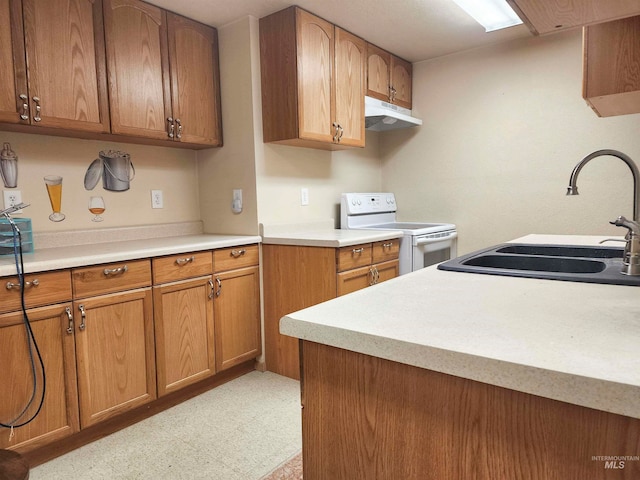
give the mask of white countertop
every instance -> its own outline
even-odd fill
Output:
[[[605,411],[640,418],[640,287],[606,285],[442,271],[433,266],[282,317],[279,329],[283,334],[482,382]],[[595,244],[604,237],[531,235],[517,240],[524,243]]]
[[[29,273],[128,260],[174,254],[179,253],[215,249],[262,242],[260,236],[197,234],[190,235],[120,241],[104,243],[54,247],[39,249],[37,245],[34,253],[24,253],[24,272]],[[0,257],[0,276],[15,275],[16,271],[15,261],[13,256]]]
[[[403,232],[399,230],[371,230],[361,229],[351,230],[335,229],[333,220],[308,223],[277,225],[260,225],[263,244],[289,245],[319,247],[331,247],[336,248],[370,242],[381,241],[403,237]]]

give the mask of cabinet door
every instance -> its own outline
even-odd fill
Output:
[[[0,0],[0,65],[3,65],[0,69],[0,122],[15,123],[28,123],[28,116],[26,121],[21,119],[20,113],[28,114],[28,103],[20,99],[20,95],[24,95],[26,101],[27,89],[23,29],[20,0]],[[26,103],[27,107],[23,108]]]
[[[583,97],[597,114],[602,117],[638,113],[640,112],[640,15],[615,21],[585,27],[583,31],[583,47],[584,51],[583,72]]]
[[[31,309],[27,312],[36,341],[44,362],[46,377],[46,393],[41,411],[32,422],[23,427],[14,429],[14,437],[10,441],[8,432],[0,436],[0,448],[4,449],[9,448],[21,451],[29,450],[63,438],[79,430],[77,385],[76,384],[76,365],[73,332],[67,333],[70,322],[67,310],[71,313],[71,303]],[[22,312],[16,312],[0,315],[0,394],[0,422],[5,423],[10,422],[23,410],[32,394],[33,383]],[[37,388],[34,402],[17,423],[28,420],[38,408],[42,385],[42,378],[38,368],[38,359],[35,357]]]
[[[81,424],[83,428],[137,407],[156,398],[155,359],[151,288],[122,292],[73,302],[76,321],[76,352]]]
[[[299,8],[296,12],[297,18],[297,27],[298,49],[297,57],[298,67],[298,80],[299,137],[303,139],[333,143],[333,137],[334,99],[332,93],[332,73],[334,54],[334,30],[333,25]]]
[[[342,132],[339,143],[350,146],[365,146],[364,109],[366,43],[364,40],[336,27],[335,32],[335,121],[342,128]]]
[[[104,40],[101,0],[23,0],[24,28],[28,74],[31,120],[34,125],[92,132],[109,132],[109,124],[106,86]]]
[[[212,28],[171,13],[167,13],[169,54],[171,69],[172,114],[176,124],[176,140],[187,143],[222,146],[221,112],[217,31]]]
[[[259,284],[259,267],[254,266],[221,273],[215,275],[215,280],[217,284],[216,296],[214,302],[215,335],[216,341],[216,369],[220,371],[261,355]]]
[[[207,276],[158,286],[153,288],[158,394],[160,396],[215,374],[214,349],[213,294],[211,276]]]
[[[111,126],[112,133],[169,140],[169,125],[167,118],[171,116],[171,106],[167,41],[166,14],[162,9],[138,0],[104,0],[104,18]]]
[[[387,52],[371,44],[367,44],[367,95],[385,101],[389,102],[390,87],[389,83],[391,75],[391,55]]]
[[[371,266],[367,266],[347,271],[341,272],[337,274],[337,296],[341,296],[367,287],[375,283],[374,271]]]
[[[411,109],[412,105],[412,64],[395,56],[391,56],[391,102],[405,108]]]
[[[399,276],[399,260],[393,260],[373,265],[377,273],[376,276],[376,284]]]

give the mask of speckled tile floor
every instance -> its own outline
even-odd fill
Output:
[[[254,371],[152,417],[30,470],[30,480],[131,480],[136,479],[147,480],[247,480],[260,479],[301,449],[301,424],[299,382],[271,373]]]

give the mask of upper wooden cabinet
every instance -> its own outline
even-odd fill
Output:
[[[173,14],[138,0],[105,0],[104,12],[112,133],[195,144],[215,146],[222,146],[217,30]]]
[[[263,126],[264,141],[317,148],[334,149],[344,146],[364,146],[364,104],[366,44],[363,40],[297,7],[291,7],[260,19]]]
[[[109,131],[101,0],[0,0],[0,56],[3,68],[0,77],[0,121],[4,122],[69,130],[99,133]]]
[[[592,0],[506,0],[514,9],[534,34],[545,34],[571,28],[619,19],[640,14],[640,0],[618,0],[614,1]]]
[[[367,95],[391,103],[410,109],[412,106],[412,64],[372,44],[367,44]]]
[[[583,45],[584,51],[583,96],[587,102],[598,115],[602,117],[635,113],[640,113],[640,16],[623,19],[585,27]]]

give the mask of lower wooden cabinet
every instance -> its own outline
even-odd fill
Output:
[[[46,392],[41,410],[32,422],[15,430],[12,438],[6,429],[0,430],[0,448],[32,453],[85,429],[154,401],[161,396],[208,378],[223,370],[232,369],[218,378],[233,378],[235,367],[261,355],[259,246],[255,244],[246,246],[62,270],[25,275],[25,300],[32,329],[45,364]],[[6,287],[0,290],[0,423],[18,425],[31,417],[39,407],[38,400],[21,414],[32,393],[31,367],[20,303],[20,290],[15,277],[3,277]],[[36,401],[42,389],[42,373],[37,371]]]
[[[284,315],[370,286],[395,277],[399,275],[399,240],[392,240],[361,244],[340,248],[279,245],[263,245],[265,357],[267,370],[296,379],[300,379],[298,339],[279,334],[279,321]]]
[[[213,305],[212,276],[205,276],[161,285],[153,287],[154,305],[154,319],[156,351],[158,396],[161,396],[203,379],[215,373]]]
[[[14,429],[14,436],[10,439],[9,430],[3,429],[0,438],[0,449],[27,450],[60,440],[79,430],[78,397],[76,382],[76,363],[73,330],[69,331],[72,304],[70,302],[31,309],[27,311],[33,333],[44,362],[46,377],[46,387],[44,401],[37,417],[30,423],[22,427]],[[14,420],[26,406],[33,392],[32,372],[22,311],[0,314],[0,422],[6,425]],[[36,393],[34,402],[14,424],[18,425],[31,418],[39,406],[43,381],[36,356]]]
[[[156,386],[152,299],[151,287],[78,300],[73,303],[76,314],[76,332],[75,337],[81,426],[84,428],[149,402],[156,398]]]
[[[260,291],[259,266],[251,266],[215,274],[215,280],[217,287],[214,303],[216,362],[216,369],[220,371],[261,355]]]

